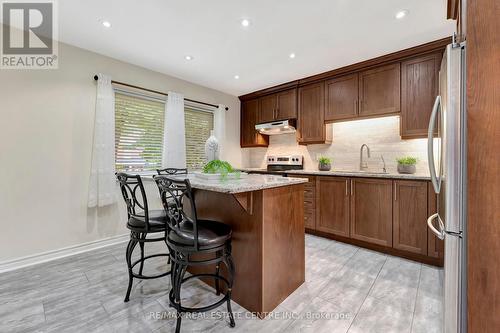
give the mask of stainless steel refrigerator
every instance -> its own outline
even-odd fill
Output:
[[[428,226],[437,237],[444,240],[444,276],[443,293],[444,333],[466,332],[466,191],[466,147],[465,80],[465,43],[459,44],[453,43],[447,46],[442,60],[439,75],[439,95],[436,99],[429,122],[428,141],[428,158],[431,177],[434,190],[438,195],[438,208],[437,213],[429,217],[427,222]]]

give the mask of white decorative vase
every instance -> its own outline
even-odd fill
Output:
[[[208,163],[209,162],[213,160],[219,159],[219,143],[217,139],[214,135],[213,133],[213,129],[210,133],[210,137],[207,140],[205,144],[205,155]]]

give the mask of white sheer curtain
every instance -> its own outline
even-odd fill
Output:
[[[184,96],[181,94],[169,91],[166,105],[165,106],[165,121],[163,147],[162,166],[164,167],[181,168],[186,168],[186,154],[185,131],[184,102]]]
[[[219,159],[223,159],[225,139],[226,123],[225,119],[226,115],[225,105],[219,104],[217,109],[214,112],[214,135],[217,139],[219,144]]]
[[[100,207],[109,205],[115,202],[116,197],[115,190],[115,103],[114,92],[111,81],[111,77],[98,73],[96,106],[94,130],[92,156],[90,180],[89,184],[88,207]]]

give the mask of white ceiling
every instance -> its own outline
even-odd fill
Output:
[[[454,22],[446,20],[445,0],[211,0],[64,0],[59,2],[59,35],[61,41],[134,64],[232,94],[238,95],[329,70],[451,35],[454,30]],[[403,9],[410,12],[403,20],[395,20],[395,13]],[[240,22],[244,17],[251,21],[249,28],[243,28]],[[103,18],[113,25],[108,29],[104,28],[100,23]],[[192,55],[195,60],[185,61],[185,55]],[[291,52],[297,53],[295,59],[288,58]],[[240,75],[240,80],[234,80],[234,75]]]

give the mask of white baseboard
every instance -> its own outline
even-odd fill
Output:
[[[127,234],[105,238],[99,240],[68,247],[28,256],[23,257],[7,261],[0,262],[0,273],[6,272],[54,260],[97,249],[128,241],[130,236]]]

